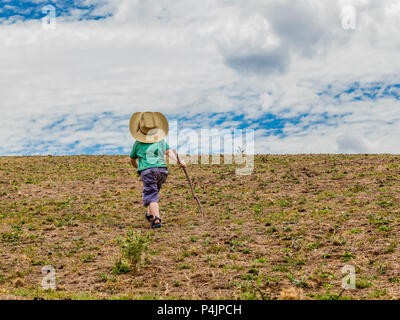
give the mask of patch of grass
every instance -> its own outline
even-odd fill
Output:
[[[81,261],[84,263],[94,262],[96,258],[96,254],[90,253],[86,253],[81,256]]]
[[[121,274],[130,272],[131,270],[130,266],[126,263],[120,258],[121,259],[118,259],[113,267],[113,274],[119,275]]]
[[[18,242],[20,238],[20,233],[18,232],[3,232],[5,233],[1,233],[0,238],[3,243],[14,244],[18,243]]]
[[[375,203],[383,208],[388,208],[392,206],[393,206],[393,202],[389,200],[380,200],[382,201],[378,201]]]
[[[296,286],[304,288],[309,288],[309,285],[304,278],[300,280],[296,279],[292,273],[290,273],[287,277],[290,281],[296,285]]]
[[[324,294],[310,294],[308,295],[318,300],[349,300],[349,298],[348,297],[343,295],[341,296],[338,295],[340,294],[332,293],[329,291],[331,290],[327,290]]]
[[[272,269],[272,271],[277,272],[281,272],[285,273],[288,272],[288,269],[286,265],[276,265],[278,266],[274,266]]]
[[[356,281],[356,287],[357,289],[361,289],[370,288],[372,285],[372,283],[365,278],[361,278],[357,280]]]
[[[369,295],[369,296],[373,298],[379,298],[387,295],[387,289],[379,290],[377,289],[373,291],[374,292]]]
[[[392,283],[400,283],[400,277],[391,277],[393,278],[389,278],[389,282]]]
[[[184,264],[180,264],[177,268],[179,270],[189,269],[191,268],[189,264],[185,263]]]
[[[385,254],[389,254],[394,253],[394,252],[398,245],[398,242],[394,240],[395,241],[391,241],[388,247],[383,251]]]
[[[282,208],[289,208],[293,206],[293,204],[292,199],[288,198],[286,198],[278,200],[277,205]]]

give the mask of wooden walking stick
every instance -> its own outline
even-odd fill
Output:
[[[198,205],[203,218],[205,218],[205,217],[201,203],[199,199],[195,194],[191,179],[190,178],[187,171],[186,167],[181,167],[183,170],[186,176],[188,182],[190,186],[191,192],[193,197],[196,201]],[[174,149],[174,152],[176,156],[179,165],[180,161],[179,156],[177,152]]]

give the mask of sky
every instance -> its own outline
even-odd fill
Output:
[[[222,130],[254,129],[255,153],[272,154],[320,153],[400,153],[400,0],[167,0],[109,0],[27,1],[1,0],[0,8],[0,155],[129,154],[134,141],[129,132],[128,125],[131,114],[140,111],[162,111],[172,124],[177,124],[178,144],[188,143],[183,130],[217,129]],[[55,9],[55,23],[52,29],[45,23],[50,11],[45,8],[50,5]],[[354,8],[355,18],[348,17],[349,8]]]

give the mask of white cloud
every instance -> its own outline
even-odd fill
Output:
[[[346,134],[347,135],[342,135],[338,136],[337,140],[338,150],[339,153],[368,153],[372,151],[369,141],[368,141],[363,137],[358,135]]]
[[[267,113],[284,120],[301,117],[298,121],[288,121],[282,131],[258,126],[260,132],[276,132],[271,137],[257,135],[259,152],[287,153],[304,152],[341,152],[343,144],[338,145],[338,136],[349,133],[365,138],[370,152],[400,153],[398,100],[393,97],[376,100],[354,101],[361,91],[344,94],[339,101],[333,97],[358,82],[361,88],[377,81],[385,85],[400,83],[399,37],[395,37],[400,27],[397,1],[386,0],[354,1],[271,0],[267,1],[216,1],[173,0],[153,1],[127,0],[109,1],[85,0],[86,4],[102,4],[96,10],[99,15],[114,14],[109,18],[97,21],[76,21],[83,13],[71,10],[72,16],[57,19],[57,30],[42,30],[39,20],[0,25],[0,109],[2,113],[0,120],[0,154],[18,153],[40,142],[45,142],[38,150],[65,150],[68,144],[78,141],[76,151],[101,143],[121,146],[130,145],[131,139],[124,129],[103,120],[89,132],[78,131],[83,122],[90,121],[105,112],[128,117],[131,112],[147,109],[157,109],[174,117],[181,115],[196,118],[195,122],[187,120],[184,126],[209,124],[208,115],[222,112],[240,115],[252,125]],[[343,30],[340,23],[341,6],[351,4],[357,8],[357,30]],[[56,126],[50,130],[48,126],[66,116],[71,125],[66,127]],[[238,120],[228,119],[225,125],[238,125]],[[39,5],[44,1],[36,0]]]

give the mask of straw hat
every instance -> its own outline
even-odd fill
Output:
[[[164,115],[159,112],[137,112],[132,115],[129,126],[132,135],[136,140],[145,143],[153,143],[158,142],[166,138],[169,129],[168,122]]]

